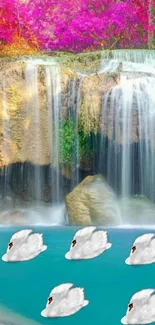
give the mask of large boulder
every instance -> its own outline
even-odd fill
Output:
[[[92,224],[101,225],[111,226],[120,224],[121,221],[119,208],[116,199],[115,195],[113,191],[101,175],[96,175],[94,176],[89,176],[85,178],[82,182],[73,189],[73,191],[66,196],[66,206],[68,211],[68,215],[69,223],[73,225],[88,225]]]

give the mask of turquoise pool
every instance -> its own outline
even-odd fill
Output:
[[[155,273],[155,264],[150,265],[133,267],[125,264],[125,260],[129,253],[132,244],[136,237],[140,235],[151,231],[152,230],[138,229],[109,229],[109,240],[112,244],[112,248],[108,250],[102,255],[95,259],[84,261],[70,261],[65,259],[65,254],[68,250],[73,236],[78,228],[68,227],[57,227],[47,228],[29,227],[35,231],[44,233],[44,243],[48,245],[48,249],[36,258],[28,262],[14,263],[5,263],[0,258],[0,303],[13,311],[29,318],[43,324],[85,325],[87,322],[90,325],[117,325],[121,324],[121,319],[125,314],[129,300],[134,293],[142,289],[155,287],[154,275]],[[86,299],[90,301],[89,305],[71,317],[52,319],[43,318],[40,314],[44,308],[49,294],[52,288],[64,282],[72,282],[77,286],[84,287]],[[9,240],[13,233],[24,228],[0,228],[0,256],[4,254]]]

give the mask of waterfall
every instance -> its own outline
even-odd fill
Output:
[[[7,76],[0,82],[2,115],[1,129],[4,139],[2,146],[2,159],[6,159],[5,167],[1,169],[0,182],[2,203],[8,208],[17,208],[22,206],[24,214],[41,223],[47,218],[50,224],[60,224],[65,223],[64,214],[64,197],[69,192],[86,176],[100,173],[104,175],[108,183],[118,195],[118,200],[130,198],[134,195],[146,197],[155,202],[155,97],[154,93],[155,85],[155,51],[133,51],[127,50],[120,51],[101,52],[101,62],[99,71],[87,74],[64,69],[54,58],[44,59],[26,59],[15,66],[11,67],[12,74],[9,81]],[[90,136],[84,118],[89,119],[90,112]],[[12,86],[14,82],[16,92],[12,94]],[[14,100],[18,99],[19,107]],[[43,220],[41,215],[47,215]],[[8,97],[13,95],[17,98]],[[12,106],[8,106],[10,101]]]
[[[36,127],[34,136],[37,144],[35,152],[35,158],[37,162],[41,162],[42,150],[40,126],[40,109],[39,105],[40,105],[39,101],[38,86],[38,66],[32,63],[27,63],[25,71],[25,83],[27,90],[29,98],[30,97],[32,93],[32,99],[28,102],[27,107],[27,112],[31,112],[32,115],[35,122]],[[35,197],[37,201],[41,200],[42,196],[41,192],[42,186],[42,179],[40,170],[40,166],[36,164],[34,170],[34,189]],[[35,165],[35,160],[34,163]]]
[[[59,120],[60,116],[61,94],[60,71],[60,67],[56,64],[54,64],[50,66],[46,66],[45,70],[46,72],[47,88],[48,108],[48,113],[49,123],[48,127],[49,137],[49,144],[51,156],[51,163],[52,163],[54,167],[52,170],[51,174],[52,186],[51,185],[52,191],[52,198],[53,202],[58,203],[60,202],[60,183],[59,160]]]
[[[66,223],[65,216],[65,210],[64,203],[61,204],[63,196],[63,188],[61,185],[61,173],[59,163],[59,127],[61,111],[61,87],[60,66],[53,60],[44,61],[32,60],[25,60],[24,65],[22,79],[20,82],[21,86],[23,84],[26,96],[21,105],[17,118],[18,123],[17,128],[22,124],[23,126],[21,135],[19,127],[19,133],[21,156],[24,157],[24,163],[18,163],[6,166],[1,170],[0,185],[2,189],[2,196],[0,209],[2,207],[1,217],[3,221],[9,224],[11,219],[14,218],[14,223],[24,224],[24,222],[31,224],[38,224],[61,225]],[[13,135],[11,129],[11,124],[7,123],[7,128],[6,124],[8,108],[6,107],[7,97],[5,81],[4,79],[2,84],[3,102],[3,121],[2,130],[5,138],[12,139]],[[51,190],[49,197],[48,203],[44,203],[44,187],[46,184]],[[45,153],[44,146],[44,137],[47,136],[47,147]],[[46,95],[40,87],[42,81],[45,85]],[[42,109],[47,115],[44,121],[42,121],[43,117]],[[6,151],[7,151],[9,142],[4,141]],[[23,196],[26,187],[26,201]]]
[[[120,49],[116,50],[106,51],[101,52],[101,56],[102,60],[113,59],[121,61],[131,62],[138,63],[144,63],[148,62],[153,63],[151,62],[155,61],[155,51],[151,50],[130,50],[131,49],[125,50],[119,50]]]
[[[155,117],[155,96],[154,92],[155,86],[155,78],[151,77],[143,77],[139,78],[126,80],[107,92],[103,100],[102,119],[103,129],[102,131],[101,152],[104,152],[105,140],[105,133],[109,139],[107,153],[107,176],[108,182],[114,186],[118,190],[119,187],[121,197],[128,197],[138,191],[138,194],[142,194],[154,201],[155,199]],[[102,153],[100,158],[102,161]]]
[[[2,127],[3,139],[2,148],[1,150],[5,152],[6,148],[6,144],[4,138],[8,138],[8,135],[10,135],[10,128],[6,127],[5,122],[8,118],[7,109],[6,98],[7,100],[7,95],[5,90],[6,82],[5,78],[4,78],[1,85],[3,94],[2,101]],[[6,194],[7,192],[8,168],[6,165],[3,169],[2,174],[3,174],[1,188],[2,186],[2,190],[3,202],[4,204]]]
[[[52,168],[51,175],[52,201],[59,204],[62,199],[64,194],[62,189],[63,185],[63,180],[61,176],[60,157],[60,152],[59,133],[60,123],[64,123],[60,116],[63,114],[62,103],[62,97],[60,72],[60,68],[58,64],[54,63],[53,65],[48,65],[45,67],[47,88],[48,110],[48,118],[49,146],[51,154],[51,163],[54,168]],[[68,100],[66,104],[66,113],[68,110],[70,116],[75,123],[75,129],[74,150],[72,159],[71,184],[71,188],[77,185],[79,181],[79,164],[78,141],[78,116],[80,100],[80,88],[82,79],[81,77],[78,81],[74,78],[70,78],[68,86],[68,91],[66,95]]]
[[[74,188],[79,182],[79,146],[78,127],[78,116],[80,108],[80,96],[81,86],[83,78],[80,76],[78,83],[74,77],[70,82],[69,89],[69,94],[70,102],[69,104],[71,111],[72,116],[75,122],[75,142],[74,146],[75,148],[75,152],[73,153],[72,170],[72,183],[71,187]]]
[[[99,71],[100,73],[111,72],[119,72],[120,70],[124,72],[135,72],[148,73],[155,74],[155,51],[147,50],[114,50],[112,51],[105,51],[101,53],[101,63]]]
[[[16,184],[16,190],[15,197],[21,194],[22,198],[26,187],[28,191],[28,196],[34,200],[36,205],[40,204],[39,202],[44,200],[43,188],[46,184],[51,190],[50,196],[53,204],[59,204],[64,198],[65,193],[63,187],[65,187],[63,176],[62,165],[60,161],[60,146],[59,141],[60,136],[59,131],[60,127],[60,123],[64,121],[62,118],[63,114],[69,114],[75,124],[74,134],[74,148],[72,156],[71,168],[70,191],[79,181],[79,162],[78,123],[78,115],[80,107],[80,95],[82,76],[68,78],[66,90],[61,90],[61,75],[60,66],[54,59],[50,60],[25,59],[23,68],[22,81],[20,78],[20,84],[24,86],[25,93],[23,95],[23,101],[17,116],[16,121],[20,121],[17,125],[17,130],[19,127],[20,152],[19,161],[24,158],[24,163],[20,162],[12,165],[5,166],[1,172],[1,186],[3,190],[4,197],[10,196],[13,200],[12,190],[12,184]],[[7,122],[7,129],[5,121],[8,115],[7,97],[5,78],[1,83],[3,98],[3,128],[4,138],[12,139],[13,135],[10,128],[12,126]],[[44,149],[44,137],[46,137],[46,153]],[[41,110],[44,110],[46,118],[43,123],[43,114]],[[19,123],[23,124],[22,133],[20,130]],[[5,139],[4,143],[8,151],[8,143]],[[41,87],[44,85],[44,93]],[[62,96],[64,101],[62,104]]]

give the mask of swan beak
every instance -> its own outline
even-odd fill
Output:
[[[121,323],[124,324],[128,324],[127,321],[126,316],[125,316],[121,319]]]
[[[5,254],[2,256],[2,260],[6,262],[8,261],[7,254]]]
[[[41,312],[41,316],[46,317],[47,317],[46,314],[46,309],[45,309]]]
[[[66,259],[71,260],[70,251],[66,253],[65,256]]]
[[[129,256],[125,261],[125,262],[127,265],[131,265],[131,262]]]

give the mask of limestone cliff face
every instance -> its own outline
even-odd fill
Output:
[[[4,68],[1,62],[0,81],[1,79],[0,108],[0,135],[1,139],[0,158],[1,166],[16,162],[30,161],[33,163],[45,163],[48,155],[47,145],[42,147],[43,151],[41,159],[40,158],[40,141],[39,137],[41,136],[43,142],[47,142],[47,133],[48,129],[47,125],[48,123],[47,110],[44,104],[46,102],[44,90],[42,88],[42,84],[38,87],[40,96],[42,96],[42,100],[40,103],[40,99],[37,93],[35,93],[35,89],[31,89],[32,85],[26,79],[25,72],[26,74],[25,64],[18,62],[8,62]],[[38,79],[38,85],[40,82]],[[37,99],[39,103],[37,104]]]
[[[109,74],[100,74],[96,73],[91,75],[84,78],[83,78],[81,90],[81,100],[80,113],[80,117],[82,121],[84,129],[89,133],[92,131],[96,133],[100,131],[101,124],[101,120],[102,104],[103,97],[107,90],[116,85],[117,85],[118,81],[118,75],[113,73]]]
[[[59,118],[64,120],[69,111],[73,111],[74,104],[78,102],[76,116],[79,117],[81,125],[88,133],[92,130],[96,133],[100,128],[100,119],[102,100],[102,96],[106,90],[117,84],[118,80],[117,76],[113,74],[109,75],[103,74],[98,75],[95,71],[95,65],[98,66],[97,61],[91,59],[92,68],[90,69],[89,63],[89,59],[84,58],[84,66],[86,70],[92,70],[89,76],[78,74],[77,69],[82,70],[83,64],[78,60],[76,65],[75,59],[72,63],[55,63],[59,70],[59,75],[53,70],[53,59],[49,58],[47,62],[35,63],[35,59],[18,61],[14,60],[4,59],[0,61],[0,168],[16,162],[29,162],[42,165],[52,164],[54,159],[55,153],[53,147],[53,143],[55,143],[54,116],[54,106],[59,98]],[[58,81],[60,84],[58,88]]]

